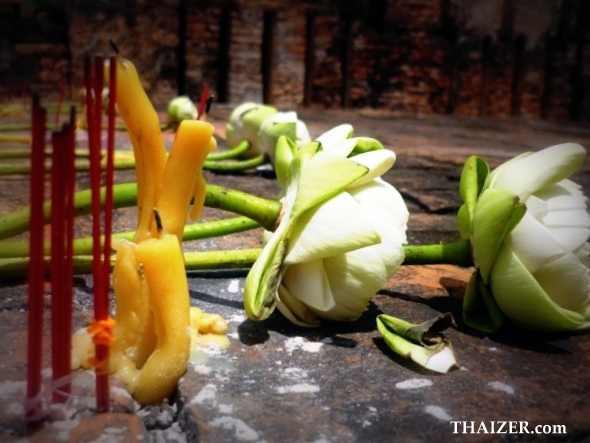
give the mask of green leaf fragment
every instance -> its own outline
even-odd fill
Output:
[[[446,337],[442,332],[449,327],[456,326],[451,313],[446,313],[419,324],[414,324],[393,316],[382,314],[377,317],[377,328],[389,348],[402,357],[411,359],[422,367],[441,373],[447,373],[450,368],[456,364],[450,341]]]

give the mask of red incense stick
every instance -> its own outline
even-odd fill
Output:
[[[208,99],[209,97],[210,88],[209,84],[206,84],[200,99],[199,108],[198,106],[197,120],[199,120],[205,111],[205,107]]]
[[[32,138],[30,194],[31,207],[30,220],[30,256],[28,278],[29,295],[28,306],[28,356],[27,379],[27,393],[25,405],[25,420],[32,425],[41,420],[42,408],[41,394],[42,380],[41,374],[42,366],[42,347],[44,276],[43,243],[44,224],[43,218],[45,142],[46,111],[39,106],[39,97],[34,95],[32,115]]]
[[[68,399],[70,391],[70,385],[68,377],[70,373],[69,363],[70,347],[66,347],[65,336],[68,331],[66,323],[68,315],[66,310],[71,309],[71,299],[68,304],[66,291],[65,268],[65,212],[66,206],[65,195],[66,187],[64,170],[67,155],[64,136],[64,132],[52,132],[51,197],[52,201],[51,216],[51,266],[52,312],[51,319],[52,331],[53,403],[63,403]]]
[[[104,251],[105,259],[104,263],[105,291],[105,298],[108,299],[110,284],[110,260],[112,249],[111,245],[112,235],[113,186],[114,176],[114,146],[115,124],[116,86],[116,69],[117,57],[115,56],[109,58],[109,93],[108,112],[107,147],[106,186],[104,233]]]
[[[108,320],[108,295],[105,291],[105,274],[103,265],[100,218],[101,206],[100,202],[101,168],[100,162],[101,157],[102,92],[104,79],[104,57],[96,56],[94,62],[94,74],[90,79],[91,69],[88,70],[87,88],[93,86],[87,90],[88,132],[89,136],[91,189],[92,201],[93,235],[93,263],[95,322],[101,322]],[[98,412],[108,412],[109,405],[108,365],[106,365],[110,346],[97,342],[95,337],[96,389]],[[109,259],[105,256],[105,261]]]

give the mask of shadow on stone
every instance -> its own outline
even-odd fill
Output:
[[[246,345],[250,346],[263,343],[270,339],[270,335],[266,327],[263,323],[252,322],[251,320],[246,320],[237,327],[238,336],[241,342]]]
[[[215,296],[205,293],[189,289],[189,294],[191,299],[200,300],[198,301],[207,302],[213,304],[222,305],[230,307],[237,309],[242,309],[243,305],[242,301],[233,300],[229,300],[224,298]]]
[[[358,345],[358,341],[349,337],[343,337],[342,334],[353,334],[363,332],[370,332],[376,330],[376,317],[383,313],[374,303],[370,302],[367,309],[358,320],[351,322],[342,322],[323,320],[318,328],[305,328],[293,324],[277,310],[264,322],[254,322],[247,320],[240,324],[237,329],[241,342],[249,346],[266,342],[270,337],[270,330],[286,337],[303,337],[312,342],[321,342],[328,346],[332,346],[348,348],[353,348]]]

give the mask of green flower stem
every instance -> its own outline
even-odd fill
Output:
[[[232,159],[238,157],[247,151],[250,147],[250,143],[247,141],[243,141],[234,148],[224,151],[210,153],[207,157],[207,161],[217,161],[221,160]]]
[[[468,240],[461,240],[457,242],[446,244],[411,246],[405,246],[404,250],[407,255],[403,265],[448,264],[453,264],[465,267],[472,266],[471,254]],[[261,253],[261,249],[245,249],[241,250],[196,252],[188,252],[184,254],[185,260],[186,271],[199,270],[249,268],[255,261]],[[0,258],[0,280],[21,279],[27,277],[28,257],[19,257],[15,258]],[[92,273],[92,255],[74,255],[74,271],[76,275]],[[46,256],[45,261],[48,274],[50,258]],[[111,267],[117,258],[114,254],[111,258]],[[125,233],[126,237],[131,233]]]
[[[0,176],[6,175],[29,174],[31,168],[29,163],[0,163]],[[133,157],[115,159],[114,168],[118,170],[129,170],[135,168],[135,161]],[[75,167],[76,171],[89,171],[90,167],[90,161],[87,159],[77,159],[75,162]],[[51,163],[49,160],[45,165],[45,171],[47,172],[51,171]]]
[[[245,249],[243,250],[200,252],[188,252],[184,254],[186,271],[191,271],[198,270],[249,268],[259,256],[261,249]],[[0,280],[14,280],[26,278],[28,270],[29,258],[27,257],[0,259]],[[92,272],[92,255],[73,256],[74,272],[75,275],[88,274]],[[46,274],[49,274],[50,257],[45,257]],[[116,260],[116,256],[111,256],[111,269]]]
[[[266,160],[264,155],[260,155],[247,160],[235,161],[228,161],[210,160],[210,155],[204,163],[203,168],[207,170],[218,172],[235,172],[253,168],[265,163]],[[30,163],[0,163],[0,176],[7,175],[26,174],[30,174]],[[122,154],[119,158],[115,157],[115,169],[120,170],[127,170],[135,168],[135,160],[129,151],[115,151],[115,155]],[[29,158],[30,150],[25,150],[11,149],[13,150],[0,151],[0,159],[8,159]],[[88,151],[77,150],[76,156],[85,158],[76,160],[75,167],[77,171],[88,171],[90,167],[90,163],[87,159],[88,155]],[[239,155],[245,151],[240,150],[233,150],[215,154],[215,159],[230,152],[235,156]],[[46,172],[51,170],[51,162],[47,161],[45,168]],[[243,143],[249,146],[248,142]]]
[[[245,152],[250,148],[250,143],[247,141],[243,141],[233,149],[211,153],[207,157],[207,161],[216,161],[236,158]],[[30,158],[30,148],[15,148],[13,149],[6,149],[0,150],[0,159],[7,159]],[[75,156],[81,158],[89,158],[89,149],[75,149]],[[132,155],[132,151],[115,150],[115,154]],[[46,156],[51,156],[52,152],[51,148],[45,151]],[[106,156],[107,153],[104,149],[101,153],[102,157]]]
[[[445,243],[429,245],[404,246],[405,258],[403,264],[406,265],[445,264],[452,264],[464,267],[468,267],[473,266],[473,261],[470,242],[467,238],[451,243]]]
[[[205,206],[230,211],[247,217],[257,222],[263,227],[268,230],[274,230],[277,223],[283,205],[279,201],[265,199],[240,191],[230,189],[214,185],[208,184],[205,200]]]
[[[30,147],[19,149],[18,148],[12,149],[4,149],[0,150],[0,159],[29,159],[31,151]],[[79,158],[89,158],[89,149],[75,149],[75,156]],[[49,157],[53,154],[51,149],[46,149],[44,154]],[[132,154],[131,151],[115,151],[115,155],[118,153]],[[101,153],[102,157],[106,156],[107,152],[103,150]]]
[[[184,230],[183,241],[189,241],[207,238],[217,237],[256,228],[261,225],[245,216],[238,217],[215,221],[190,224],[186,226]],[[26,241],[0,241],[0,258],[10,258],[27,257],[29,254],[29,243]],[[93,239],[90,237],[74,239],[73,252],[75,256],[90,255],[92,254]],[[118,233],[113,234],[112,239],[133,241],[135,231]],[[44,255],[50,255],[51,251],[51,242],[45,242],[44,247]],[[101,243],[104,243],[104,237],[101,237]]]
[[[0,132],[22,131],[30,130],[31,128],[31,124],[29,123],[8,123],[0,125]]]
[[[29,222],[30,208],[28,206],[4,215],[0,216],[0,239],[3,239],[20,234],[27,231]],[[136,197],[137,185],[133,183],[117,185],[113,187],[113,191],[114,209],[136,205]],[[74,195],[74,206],[75,216],[88,215],[91,211],[91,190],[78,191]],[[44,222],[49,223],[51,208],[51,201],[49,200],[44,203]],[[105,202],[105,188],[101,188],[101,202]]]
[[[0,125],[0,133],[4,132],[21,131],[31,131],[31,123],[10,123],[6,124]],[[123,124],[115,123],[115,130],[120,131],[127,131],[127,127]],[[160,130],[166,130],[171,127],[170,123],[160,123]],[[56,126],[52,124],[48,124],[46,127],[46,130],[53,130]],[[102,129],[106,130],[108,127],[103,124]]]
[[[271,229],[279,215],[282,206],[280,202],[261,198],[239,191],[208,184],[205,201],[206,206],[225,210],[245,216],[255,221],[267,229]],[[0,216],[0,239],[5,239],[26,232],[28,228],[30,208],[26,207],[10,213]],[[137,187],[136,183],[114,185],[113,191],[114,209],[137,205]],[[85,190],[74,193],[75,216],[88,215],[91,211],[91,190]],[[44,223],[49,223],[51,207],[51,201],[46,201],[44,205]],[[104,202],[105,196],[105,188],[101,188],[101,201]]]
[[[261,155],[254,157],[250,159],[238,161],[213,161],[207,160],[204,162],[203,169],[204,169],[216,172],[234,172],[254,168],[263,164],[267,161],[265,157],[262,153]]]

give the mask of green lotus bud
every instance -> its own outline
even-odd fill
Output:
[[[451,344],[442,332],[449,327],[456,326],[453,317],[449,312],[419,324],[413,324],[393,316],[382,314],[377,317],[377,327],[389,348],[402,357],[411,359],[424,368],[441,373],[447,373],[451,367],[456,366],[456,362]]]
[[[275,153],[278,139],[282,136],[285,136],[292,140],[297,147],[301,147],[310,141],[310,137],[306,126],[302,121],[297,118],[296,112],[280,112],[267,118],[262,124],[259,136],[259,150],[268,156],[272,164],[275,165]]]
[[[471,239],[476,270],[469,283],[463,305],[465,322],[485,332],[493,332],[503,324],[504,316],[514,323],[529,329],[543,331],[558,331],[590,328],[590,273],[585,263],[590,251],[590,246],[587,241],[590,234],[590,218],[587,211],[586,198],[578,185],[567,179],[581,164],[585,157],[585,151],[580,145],[568,143],[521,155],[500,166],[488,175],[480,161],[471,160],[471,172],[464,170],[461,180],[461,194],[465,203],[458,215],[458,222],[462,235]]]
[[[232,113],[226,127],[226,140],[229,147],[232,148],[244,141],[250,142],[250,149],[247,151],[246,156],[260,155],[259,142],[259,136],[262,125],[265,120],[279,111],[272,106],[259,104],[251,102],[246,102],[237,107]]]
[[[197,109],[194,103],[186,96],[180,96],[173,99],[169,102],[167,110],[169,121],[175,124],[179,124],[181,121],[189,119],[196,119],[197,115]]]

